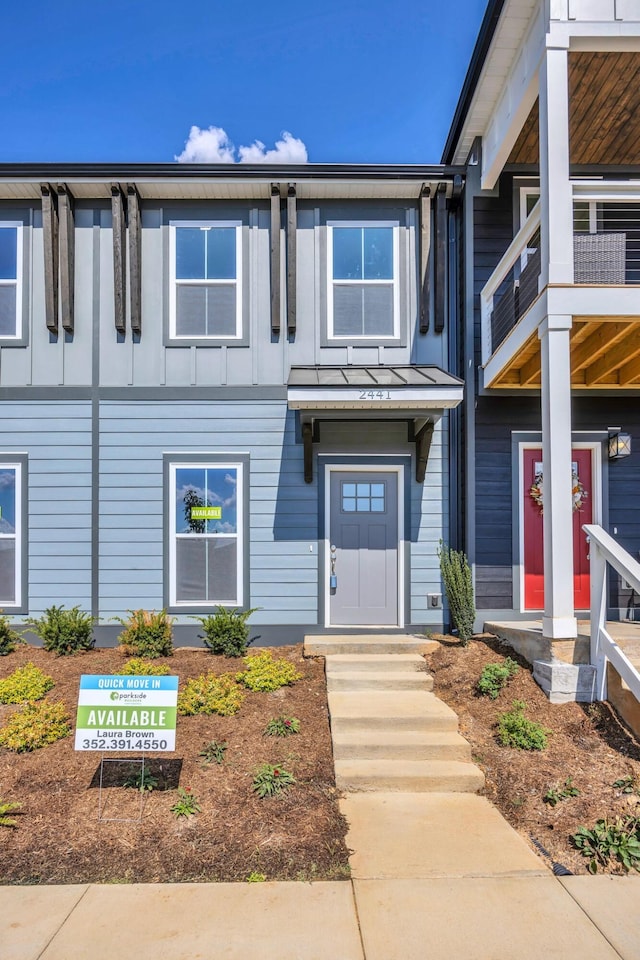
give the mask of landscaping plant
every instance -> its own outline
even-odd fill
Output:
[[[452,621],[463,646],[467,646],[473,634],[474,621],[476,616],[472,576],[466,556],[462,551],[456,551],[441,541],[438,555],[440,563],[440,568]]]
[[[28,662],[25,666],[18,668],[11,674],[0,682],[0,703],[7,704],[15,704],[41,700],[54,685],[53,678],[47,675],[40,669],[35,666],[32,662]]]
[[[0,611],[0,656],[5,656],[14,651],[18,644],[25,642],[21,635],[19,634],[11,627],[9,618]]]
[[[249,638],[249,628],[246,621],[259,608],[254,608],[243,611],[237,608],[227,608],[219,606],[214,614],[202,617],[193,617],[203,625],[204,634],[199,636],[213,654],[229,657],[239,657],[244,655],[253,640]]]
[[[43,615],[39,618],[25,621],[43,642],[44,649],[62,656],[92,649],[94,645],[93,628],[95,618],[88,613],[81,611],[78,605],[69,609],[53,605],[44,611]]]
[[[480,694],[488,696],[493,700],[497,699],[500,692],[511,678],[517,674],[519,668],[517,663],[508,656],[502,663],[491,663],[486,665],[483,669],[477,685],[477,689]]]
[[[599,819],[591,830],[581,826],[571,838],[577,849],[590,860],[588,868],[591,873],[597,873],[598,865],[607,866],[610,860],[618,860],[626,873],[632,868],[640,872],[640,818],[629,816],[625,818],[618,817],[612,822],[605,818]]]
[[[15,812],[21,808],[21,804],[18,802],[4,802],[0,800],[0,826],[13,828],[17,826],[17,820],[7,815],[13,812]]]
[[[281,766],[274,766],[264,762],[256,771],[254,776],[252,788],[260,798],[270,797],[284,791],[296,782],[293,776]]]
[[[141,793],[153,791],[158,785],[158,779],[145,767],[131,773],[124,782],[123,786],[126,788],[137,788]]]
[[[153,676],[162,676],[170,674],[170,670],[167,665],[154,663],[139,657],[133,657],[127,661],[125,665],[116,675]]]
[[[190,787],[185,788],[177,787],[178,798],[174,804],[170,809],[178,819],[182,817],[190,817],[201,811],[201,807],[195,794],[192,792]]]
[[[198,756],[202,758],[205,765],[213,763],[222,764],[224,760],[224,756],[228,746],[227,741],[218,741],[214,739],[205,745],[199,752]]]
[[[549,788],[543,797],[543,801],[552,807],[556,806],[558,802],[566,800],[580,795],[580,791],[572,785],[572,778],[568,777],[562,786],[557,784]]]
[[[247,883],[252,883],[265,882],[267,878],[265,874],[256,871],[252,871],[247,878]]]
[[[236,680],[252,691],[269,692],[277,689],[283,686],[290,685],[302,678],[302,674],[298,672],[293,664],[284,658],[274,658],[270,650],[265,650],[258,653],[244,657],[243,661],[246,666],[246,670],[236,674]]]
[[[0,745],[14,752],[20,753],[32,751],[53,743],[67,736],[70,731],[70,719],[65,704],[61,701],[53,702],[46,699],[38,703],[27,703],[11,715],[4,727],[0,728]]]
[[[612,784],[613,787],[621,790],[622,794],[627,795],[640,795],[640,787],[636,778],[632,775],[628,775],[618,779]]]
[[[130,615],[126,620],[119,617],[114,618],[125,628],[117,639],[125,654],[137,657],[151,659],[172,655],[173,651],[172,629],[173,619],[163,610],[157,612],[141,609],[133,611],[129,611]]]
[[[237,713],[245,698],[244,694],[238,686],[231,674],[225,674],[217,675],[209,673],[187,681],[183,689],[178,696],[178,713],[182,715],[209,714],[218,714],[224,716],[229,716]]]
[[[265,735],[269,736],[286,737],[293,734],[297,734],[300,729],[300,721],[294,717],[279,716],[270,720],[265,729]]]
[[[547,746],[547,738],[551,732],[540,724],[525,717],[524,712],[526,705],[522,700],[513,700],[512,709],[499,715],[498,720],[498,734],[500,742],[503,746],[508,746],[524,750],[544,750]]]

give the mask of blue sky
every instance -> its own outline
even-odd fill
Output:
[[[0,161],[163,162],[182,154],[191,128],[223,130],[203,137],[195,131],[190,142],[191,158],[240,158],[239,147],[247,147],[243,158],[260,160],[276,148],[275,159],[302,159],[305,152],[311,162],[438,163],[487,0],[422,0],[316,0],[312,3],[217,0],[105,0],[101,4],[75,0],[13,0],[4,8],[0,68]]]

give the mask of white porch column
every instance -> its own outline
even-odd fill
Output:
[[[573,577],[573,539],[571,459],[570,331],[572,324],[572,316],[548,316],[539,327],[538,333],[541,344],[541,377],[543,474],[544,587],[545,605],[543,621],[543,635],[553,639],[577,637],[577,623],[574,610]]]
[[[573,212],[572,189],[569,177],[569,118],[568,49],[546,48],[539,71],[540,182],[541,224],[541,289],[548,283],[573,283]]]

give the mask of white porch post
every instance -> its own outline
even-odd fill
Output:
[[[568,81],[568,49],[551,48],[544,52],[539,73],[540,180],[541,226],[541,264],[540,290],[548,283],[573,283],[573,213],[572,188],[569,178],[569,104]]]
[[[540,326],[538,332],[541,343],[541,375],[543,470],[544,589],[545,605],[543,621],[543,635],[553,639],[577,637],[577,623],[574,610],[573,577],[573,537],[571,463],[570,331],[572,323],[571,316],[548,316]]]

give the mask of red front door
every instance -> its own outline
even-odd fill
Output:
[[[523,506],[524,528],[524,608],[528,610],[544,610],[544,555],[542,510],[531,494],[531,489],[542,470],[542,450],[538,448],[528,448],[523,451],[524,502]],[[590,604],[590,591],[588,546],[582,525],[592,522],[593,508],[592,453],[590,449],[574,449],[572,451],[572,461],[575,472],[584,490],[577,508],[573,514],[574,605],[577,610],[588,609]]]

